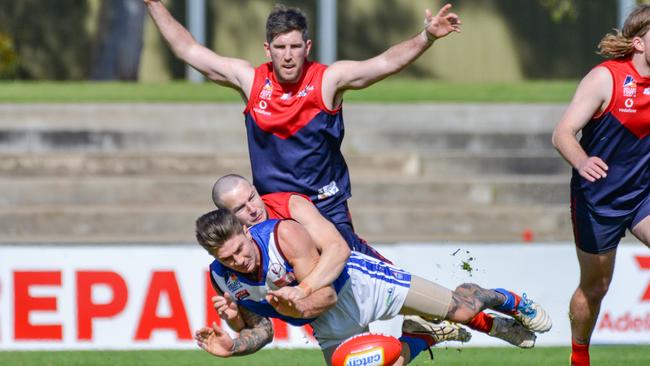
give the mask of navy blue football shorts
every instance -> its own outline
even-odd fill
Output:
[[[637,208],[626,215],[620,216],[605,216],[597,213],[590,209],[584,199],[578,194],[572,194],[571,203],[571,214],[575,243],[578,248],[585,252],[593,254],[602,254],[616,249],[621,240],[625,235],[627,229],[631,229],[642,220],[650,215],[650,197],[646,198]]]

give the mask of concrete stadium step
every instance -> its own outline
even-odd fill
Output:
[[[384,205],[357,207],[353,203],[351,210],[356,231],[369,242],[421,241],[447,241],[460,242],[464,241],[483,242],[497,241],[504,242],[520,242],[525,240],[525,236],[531,236],[533,241],[572,241],[572,231],[568,205],[522,205],[458,206],[415,207],[409,206],[396,207]]]
[[[96,152],[167,152],[165,151],[196,153],[247,153],[245,131],[227,133],[217,130],[195,130],[169,131],[157,129],[150,131],[119,131],[111,130],[103,131],[69,130],[54,131],[48,130],[39,131],[23,129],[12,130],[0,129],[0,152],[60,152],[73,151]],[[477,152],[490,151],[513,151],[517,152],[544,151],[552,151],[551,133],[505,133],[445,132],[414,130],[402,131],[372,131],[350,132],[341,149],[346,153],[363,152],[374,152],[386,150],[401,150],[417,152],[461,151]]]
[[[159,105],[155,104],[136,104],[44,105],[0,105],[0,152],[46,152],[69,151],[104,152],[124,151],[133,152],[186,152],[247,153],[246,141],[240,104]],[[424,152],[450,150],[475,151],[551,151],[550,134],[564,107],[563,105],[528,105],[488,104],[483,105],[445,104],[438,105],[426,104],[399,105],[395,104],[346,104],[346,126],[347,136],[342,149],[348,153],[381,151],[386,149]]]
[[[194,103],[190,104],[176,103],[151,103],[47,104],[0,104],[0,126],[4,128],[27,128],[37,130],[49,129],[60,130],[111,130],[138,131],[156,129],[191,130],[207,130],[211,129],[235,131],[242,128],[244,104],[240,103]],[[437,103],[433,104],[417,103],[410,104],[374,103],[346,103],[345,107],[346,128],[364,130],[411,130],[415,129],[431,131],[515,132],[526,133],[550,132],[566,108],[564,104],[471,104]]]
[[[173,204],[211,204],[211,188],[215,178],[211,176],[176,176],[172,177],[84,177],[0,178],[0,189],[3,193],[0,199],[0,207],[14,207],[34,205],[120,205],[127,206]],[[399,206],[472,205],[513,204],[560,204],[568,202],[568,176],[537,176],[524,178],[509,176],[486,176],[474,179],[462,178],[422,178],[397,180],[384,177],[377,179],[362,179],[353,181],[353,196],[351,202],[358,205],[381,204]]]
[[[357,232],[371,243],[382,243],[400,241],[463,241],[486,242],[490,241],[521,242],[524,231],[529,230],[536,241],[571,241],[571,232],[568,206],[549,206],[469,206],[401,207],[377,205],[360,207],[353,206],[352,210]],[[133,207],[115,206],[46,206],[0,209],[0,243],[57,243],[74,242],[107,243],[113,242],[130,243],[150,242],[165,243],[194,243],[194,221],[212,207],[199,205],[173,206],[158,205]]]
[[[243,154],[192,154],[170,153],[83,153],[44,153],[38,154],[0,153],[0,176],[22,177],[34,176],[139,176],[198,175],[210,175],[216,178],[224,174],[233,173],[250,176],[250,166],[248,156]],[[450,176],[459,177],[490,174],[545,175],[569,174],[571,168],[554,152],[519,154],[492,152],[478,154],[470,153],[440,153],[422,154],[399,151],[384,151],[380,153],[368,154],[348,154],[346,157],[353,179],[370,179],[377,176],[398,179],[405,177],[429,177]]]

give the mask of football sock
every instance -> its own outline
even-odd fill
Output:
[[[470,322],[466,324],[469,328],[487,334],[491,331],[493,324],[493,317],[483,312],[479,312],[474,318],[472,318]]]
[[[494,311],[495,310],[502,312],[506,314],[512,314],[517,308],[521,300],[520,296],[512,292],[502,288],[498,288],[493,290],[502,294],[506,297],[506,301],[501,305],[494,307]]]
[[[572,338],[572,342],[571,365],[574,366],[590,366],[589,348],[589,344],[578,344]]]
[[[410,360],[414,359],[424,350],[430,347],[436,343],[434,341],[432,344],[433,338],[430,336],[425,336],[419,337],[418,335],[414,335],[408,334],[410,335],[404,335],[399,338],[400,341],[407,344],[409,348],[410,354]],[[424,337],[428,337],[431,341],[429,341]]]

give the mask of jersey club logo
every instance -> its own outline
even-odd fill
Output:
[[[624,97],[636,97],[637,86],[636,82],[632,76],[631,75],[627,75],[624,80],[623,85],[623,93]]]

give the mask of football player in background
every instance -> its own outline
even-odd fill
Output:
[[[253,182],[261,194],[277,192],[297,192],[308,196],[324,216],[331,221],[357,252],[376,256],[354,232],[347,201],[351,196],[349,171],[340,148],[344,138],[344,127],[342,107],[344,93],[348,90],[365,88],[407,67],[432,46],[435,41],[454,32],[460,32],[460,18],[450,11],[452,5],[446,4],[435,14],[426,9],[423,29],[413,37],[391,47],[376,57],[361,61],[338,61],[328,66],[307,59],[313,43],[309,37],[306,16],[298,9],[277,5],[267,18],[264,48],[269,62],[254,68],[248,61],[221,56],[197,42],[187,30],[175,20],[160,0],[144,0],[152,19],[176,56],[202,73],[217,84],[237,90],[246,104],[245,119]]]
[[[571,365],[590,366],[589,344],[598,316],[601,304],[612,280],[617,247],[626,230],[630,230],[633,235],[650,247],[650,31],[650,5],[638,5],[625,20],[622,30],[605,36],[599,44],[600,54],[611,59],[596,66],[582,79],[569,106],[553,132],[552,140],[555,147],[573,168],[571,184],[571,215],[580,273],[579,284],[570,301],[570,317],[572,337]],[[575,136],[582,131],[580,142]]]

